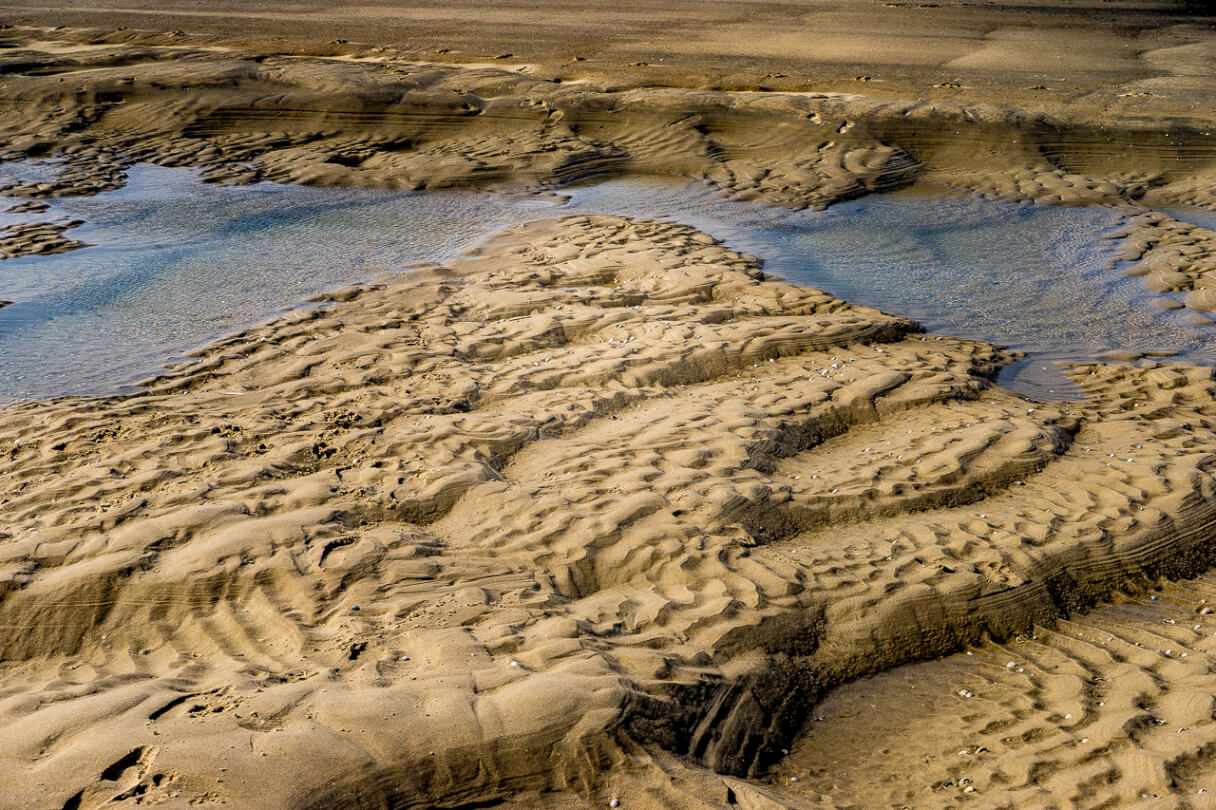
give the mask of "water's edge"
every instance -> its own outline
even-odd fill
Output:
[[[559,196],[498,196],[470,191],[402,192],[275,185],[223,186],[200,183],[191,170],[134,166],[125,188],[93,197],[55,199],[45,214],[3,214],[0,223],[78,218],[86,223],[68,234],[92,246],[68,253],[0,261],[0,298],[15,302],[0,311],[0,401],[62,395],[120,393],[202,345],[301,305],[316,294],[421,262],[444,262],[501,226],[579,212],[668,219],[692,225],[762,259],[772,275],[920,321],[929,333],[988,340],[1030,354],[1002,371],[1000,382],[1030,397],[1044,399],[1079,396],[1058,362],[1089,360],[1103,351],[1169,348],[1198,363],[1216,360],[1216,344],[1207,332],[1146,306],[1152,294],[1110,269],[1110,243],[1098,238],[1121,223],[1116,209],[1051,207],[987,201],[968,194],[918,187],[841,203],[825,211],[792,211],[724,199],[702,185],[637,176],[569,187]]]

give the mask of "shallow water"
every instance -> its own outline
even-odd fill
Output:
[[[1098,238],[1120,222],[1120,213],[1104,208],[1058,208],[1000,203],[933,189],[914,189],[841,204],[823,212],[795,212],[722,199],[700,185],[655,178],[619,179],[567,189],[562,198],[508,198],[468,191],[414,193],[272,185],[225,187],[198,183],[189,170],[142,166],[132,169],[126,188],[93,197],[56,200],[45,214],[0,215],[0,223],[78,218],[88,223],[67,233],[92,245],[70,253],[0,261],[0,297],[16,303],[0,311],[0,399],[117,392],[192,348],[299,304],[309,295],[423,261],[444,261],[505,224],[576,212],[664,217],[694,225],[766,260],[766,269],[791,281],[819,287],[844,298],[915,318],[932,332],[989,340],[1035,353],[1004,376],[1002,381],[1031,396],[1064,396],[1073,392],[1053,360],[1086,359],[1105,349],[1176,348],[1196,359],[1216,358],[1216,333],[1188,326],[1177,313],[1157,313],[1139,282],[1108,269],[1111,243]]]
[[[1168,206],[1161,206],[1156,209],[1165,213],[1180,221],[1201,226],[1210,230],[1216,230],[1216,211],[1193,206],[1184,206],[1170,205]]]

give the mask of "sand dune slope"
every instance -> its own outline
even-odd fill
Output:
[[[832,796],[784,797],[747,780],[778,758],[824,691],[848,679],[995,635],[1003,638],[1159,574],[1193,574],[1213,561],[1215,399],[1210,368],[1078,367],[1087,402],[1035,405],[989,384],[1002,353],[982,343],[923,336],[911,322],[762,276],[758,263],[685,226],[605,217],[571,217],[512,228],[450,267],[427,266],[331,296],[322,305],[220,342],[134,397],[42,401],[5,407],[0,429],[0,806],[64,808],[212,803],[251,808],[455,806],[563,791],[565,805],[621,798],[622,806],[814,806]]]

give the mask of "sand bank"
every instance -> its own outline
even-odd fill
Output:
[[[887,800],[929,807],[956,801],[1071,801],[1077,777],[1115,804],[1207,786],[1202,630],[1177,630],[1195,599],[1167,616],[1100,613],[1073,626],[1056,620],[1116,594],[1203,571],[1212,563],[1214,393],[1212,369],[1147,363],[1076,367],[1085,402],[1033,404],[990,383],[1005,353],[979,342],[925,337],[908,321],[764,277],[758,263],[686,227],[605,217],[544,221],[499,235],[470,257],[335,294],[329,304],[222,341],[134,397],[37,401],[0,410],[0,806],[64,808],[222,803],[251,808],[470,806],[814,807]],[[1186,293],[1188,307],[1211,310],[1211,231],[1143,210],[1142,202],[1214,205],[1210,93],[1211,23],[1188,3],[977,6],[943,3],[678,3],[603,12],[419,6],[409,19],[371,3],[316,13],[242,11],[238,38],[225,4],[7,5],[0,35],[0,157],[54,155],[67,161],[58,177],[4,189],[27,200],[117,188],[134,161],[201,167],[205,179],[402,187],[551,187],[606,174],[645,172],[699,178],[728,195],[791,206],[818,206],[923,179],[1016,201],[1127,206],[1122,256],[1153,290]],[[908,661],[1033,634],[1040,645],[972,650],[1003,669],[961,673],[949,701],[929,701],[881,772],[866,752],[899,713],[871,722],[845,747],[800,731],[830,688]],[[68,247],[51,223],[1,244]],[[974,768],[932,759],[957,741]],[[824,776],[826,749],[852,764]],[[1144,625],[1172,619],[1161,646]],[[1095,698],[1115,676],[1140,683]],[[791,745],[795,752],[767,782],[759,780]],[[1162,742],[1159,719],[1189,730]],[[858,785],[855,765],[881,775]],[[854,705],[847,690],[823,705]]]
[[[712,774],[755,775],[789,745],[815,699],[841,681],[992,636],[1005,637],[1162,574],[1194,574],[1211,563],[1213,379],[1209,368],[1096,366],[1076,370],[1089,401],[1034,405],[988,383],[1001,352],[979,343],[923,337],[912,323],[763,277],[755,262],[684,226],[584,216],[515,227],[452,267],[430,267],[334,295],[332,304],[225,340],[134,398],[45,400],[4,409],[3,644],[3,800],[14,807],[223,800],[235,807],[431,806],[558,790],[596,804],[617,797],[633,806],[717,806],[753,787]]]

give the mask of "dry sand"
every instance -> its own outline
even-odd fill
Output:
[[[990,643],[945,660],[908,666],[846,686],[818,706],[808,733],[773,777],[790,793],[824,791],[841,805],[865,807],[951,807],[1130,806],[1157,808],[1209,807],[1216,792],[1216,770],[1211,762],[1216,745],[1213,711],[1216,681],[1212,671],[1216,624],[1211,618],[1216,593],[1211,575],[1200,580],[1167,586],[1159,592],[1120,600],[1114,605],[1001,644]],[[953,727],[942,722],[943,717],[955,717]]]
[[[842,680],[993,635],[1004,636],[1161,573],[1197,573],[1212,561],[1214,377],[1208,368],[1099,366],[1077,370],[1091,398],[1082,404],[1034,405],[987,383],[1000,354],[983,344],[919,336],[911,323],[760,276],[756,263],[683,226],[581,216],[512,229],[454,267],[423,268],[221,343],[135,398],[52,400],[8,407],[3,424],[5,630],[3,781],[15,806],[93,806],[93,802],[221,799],[242,807],[409,806],[482,802],[523,790],[579,789],[607,803],[613,790],[639,803],[721,806],[727,787],[696,768],[754,775],[788,743],[813,700]],[[661,768],[640,753],[654,749],[687,759]]]
[[[0,411],[0,807],[76,810],[149,804],[254,808],[591,807],[1089,806],[1205,806],[1212,736],[1205,580],[1136,600],[1163,577],[1196,577],[1216,559],[1216,382],[1212,369],[1150,363],[1077,366],[1084,402],[1035,404],[991,384],[1005,353],[985,343],[923,336],[914,323],[763,276],[759,263],[687,227],[609,217],[568,217],[512,228],[448,267],[427,266],[333,294],[316,307],[216,343],[136,396],[15,403]],[[0,37],[0,150],[67,158],[59,179],[5,189],[16,201],[117,188],[133,161],[199,166],[208,180],[411,186],[551,186],[603,174],[646,171],[702,178],[728,195],[807,207],[926,179],[1013,200],[1128,207],[1121,254],[1154,290],[1184,291],[1197,311],[1216,307],[1212,232],[1146,210],[1146,202],[1216,203],[1212,108],[1195,100],[1211,88],[1212,21],[1182,4],[1021,5],[734,3],[573,10],[568,6],[325,7],[7,5]],[[53,223],[2,240],[4,251],[61,249]],[[972,645],[971,654],[855,680]],[[1061,623],[1111,597],[1125,604]],[[791,34],[790,14],[822,37]]]

